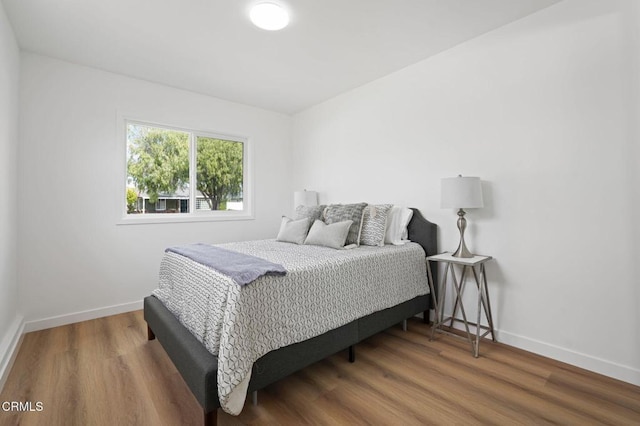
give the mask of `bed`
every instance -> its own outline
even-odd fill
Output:
[[[159,293],[144,299],[144,316],[147,323],[149,340],[157,338],[204,410],[204,425],[215,425],[217,421],[217,411],[221,406],[228,412],[228,396],[219,390],[219,383],[224,384],[226,376],[221,374],[222,369],[229,369],[225,361],[230,358],[235,361],[235,356],[211,351],[211,345],[218,344],[220,337],[197,329],[203,327],[201,321],[193,322],[175,313],[174,307],[160,301],[164,296]],[[429,294],[421,294],[387,307],[353,318],[348,318],[348,322],[317,334],[305,336],[304,340],[282,346],[275,345],[276,349],[270,350],[256,359],[248,359],[252,362],[241,395],[258,390],[328,356],[348,348],[350,361],[355,361],[355,345],[362,340],[418,314],[423,313],[427,322],[431,299]],[[402,250],[414,250],[417,245],[422,256],[436,254],[437,227],[425,219],[417,209],[413,209],[413,215],[407,227],[409,239],[415,243]],[[185,312],[190,314],[206,308],[189,305]],[[367,250],[357,250],[352,256],[368,256]],[[258,252],[263,243],[257,241],[253,246]],[[296,280],[294,270],[288,280]],[[266,287],[270,281],[265,279],[261,284]],[[244,402],[244,396],[239,400],[240,408]],[[254,333],[249,341],[258,336]],[[301,288],[304,283],[299,277]]]

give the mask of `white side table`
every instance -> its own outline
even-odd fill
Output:
[[[451,253],[444,253],[427,257],[427,266],[428,278],[435,311],[435,319],[431,332],[430,340],[432,340],[435,332],[439,332],[459,337],[466,337],[441,329],[448,322],[448,328],[452,327],[454,322],[460,322],[464,324],[467,339],[470,343],[474,357],[478,357],[480,340],[490,333],[494,342],[496,341],[486,277],[485,263],[493,257],[477,255],[471,258],[465,258],[453,257]],[[469,274],[473,275],[477,289],[477,321],[473,323],[468,321],[462,297],[465,289],[466,280]],[[445,318],[443,309],[446,298],[446,288],[449,280],[455,292],[455,299],[452,315]],[[434,283],[429,261],[445,263],[444,273],[440,283]],[[489,326],[481,325],[481,315],[483,311]],[[459,265],[459,273],[457,277],[455,265]],[[456,318],[459,308],[462,318]],[[471,333],[470,326],[475,327],[475,333]],[[438,284],[438,292],[434,291]],[[436,300],[435,294],[439,295]]]

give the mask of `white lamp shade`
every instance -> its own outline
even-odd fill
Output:
[[[318,193],[315,191],[309,191],[306,190],[302,191],[294,191],[294,207],[297,207],[301,205],[308,207],[318,206]]]
[[[441,208],[452,208],[456,209],[465,208],[480,208],[484,207],[483,200],[481,182],[480,177],[467,177],[457,176],[459,177],[445,178],[441,179]]]

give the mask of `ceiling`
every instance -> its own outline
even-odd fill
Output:
[[[21,49],[96,68],[288,114],[294,113],[419,61],[560,1],[552,0],[270,0],[284,6],[290,12],[291,24],[279,32],[264,31],[253,26],[248,19],[249,7],[260,1],[254,0],[2,0]]]

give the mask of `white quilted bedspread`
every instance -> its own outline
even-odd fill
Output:
[[[222,244],[221,247],[263,258],[283,265],[287,271],[287,276],[264,276],[245,286],[241,287],[228,277],[178,254],[166,252],[161,264],[159,288],[152,292],[211,353],[218,356],[218,391],[222,409],[231,414],[238,415],[243,407],[253,363],[269,351],[308,339],[372,313],[398,304],[428,292],[424,251],[418,244],[410,243],[401,246],[361,247],[350,250],[337,250],[318,246],[298,245],[269,240]]]

